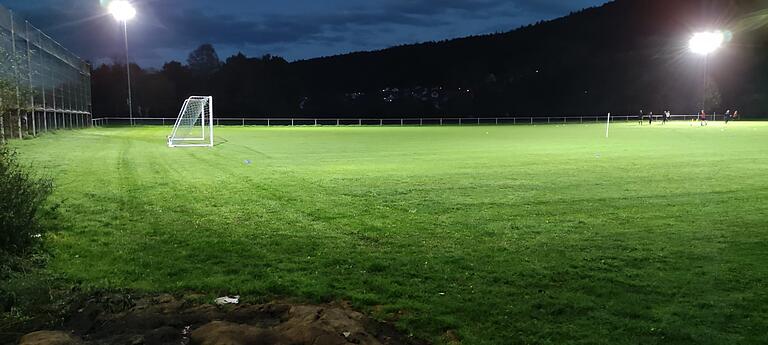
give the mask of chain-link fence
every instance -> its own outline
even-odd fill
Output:
[[[79,128],[89,126],[91,122],[91,103],[90,66],[51,38],[12,11],[0,6],[0,140],[36,135],[40,133],[58,129]]]

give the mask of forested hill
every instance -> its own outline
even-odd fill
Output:
[[[618,0],[599,7],[587,9],[562,18],[503,33],[397,47],[371,52],[355,53],[288,63],[276,57],[252,58],[234,56],[208,75],[195,77],[206,79],[205,87],[194,91],[209,92],[219,99],[219,112],[234,115],[401,116],[456,115],[518,115],[636,113],[641,109],[660,112],[667,109],[677,113],[694,113],[706,99],[707,110],[721,112],[726,108],[737,109],[744,114],[768,114],[768,0]],[[707,59],[688,51],[688,40],[694,31],[708,28],[729,30],[733,36],[724,48]],[[176,99],[185,94],[182,86],[175,85]]]

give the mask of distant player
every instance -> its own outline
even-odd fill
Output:
[[[732,116],[734,120],[737,120],[739,116],[738,111],[734,111]]]
[[[669,111],[664,111],[663,115],[662,116],[662,125],[665,125],[668,119],[669,115]]]
[[[639,124],[642,126],[644,119],[644,114],[643,110],[640,110],[639,120]]]
[[[727,110],[724,115],[724,117],[725,125],[726,123],[727,125],[731,118],[731,114],[730,110]]]
[[[703,110],[702,109],[699,115],[700,126],[706,126],[708,125],[706,112]]]
[[[650,113],[648,117],[648,121],[649,125],[652,125],[652,123],[654,119],[653,112],[650,112]]]

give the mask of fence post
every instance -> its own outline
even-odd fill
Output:
[[[400,119],[400,126],[403,126],[404,124],[404,119]]]
[[[380,126],[383,126],[383,119],[380,119]]]
[[[459,126],[463,125],[462,124],[462,119],[460,116],[458,120],[459,120]]]
[[[480,125],[480,120],[482,119],[478,118],[477,120],[477,124]]]
[[[340,119],[336,119],[336,126],[340,126]]]
[[[17,113],[18,127],[18,133],[19,139],[23,139],[22,126],[20,112],[17,108],[16,115]]]
[[[362,119],[358,119],[358,126],[362,126]]]
[[[270,120],[271,119],[267,118],[267,127],[270,127]]]
[[[440,118],[440,126],[444,125],[443,124],[443,118]]]
[[[533,125],[533,117],[531,117],[530,120],[531,125]]]
[[[423,118],[418,119],[420,120],[419,125],[422,126],[423,126]]]
[[[498,118],[495,118],[495,124],[498,125]]]
[[[291,125],[293,128],[294,124],[294,120],[292,117],[291,121]]]
[[[245,124],[245,119],[243,116],[242,121],[242,125],[244,128]]]

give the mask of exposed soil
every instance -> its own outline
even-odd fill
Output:
[[[201,296],[186,296],[158,295],[133,298],[127,295],[115,294],[89,298],[74,306],[70,317],[57,332],[41,332],[23,337],[20,344],[75,344],[98,345],[104,344],[135,345],[169,344],[180,345],[248,345],[252,344],[317,345],[341,345],[352,344],[375,345],[419,345],[427,343],[400,333],[391,325],[373,320],[343,304],[315,305],[305,305],[276,302],[264,304],[232,304],[219,306],[200,302]],[[59,342],[44,342],[49,338]],[[70,336],[68,342],[60,342]]]

